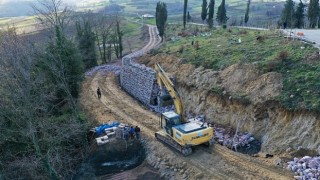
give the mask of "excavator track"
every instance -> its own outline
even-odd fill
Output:
[[[171,147],[180,152],[185,156],[187,156],[191,154],[192,154],[192,148],[190,147],[185,147],[179,144],[170,137],[167,136],[169,135],[164,134],[164,133],[160,131],[155,133],[155,137],[158,138],[156,139]]]

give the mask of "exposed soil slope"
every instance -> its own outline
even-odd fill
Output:
[[[198,114],[205,114],[208,119],[219,124],[235,126],[240,122],[242,131],[249,131],[262,141],[262,150],[269,153],[292,153],[300,147],[320,152],[320,138],[320,119],[315,113],[303,111],[299,112],[292,112],[283,108],[276,102],[275,98],[281,93],[282,87],[282,78],[280,73],[271,72],[264,74],[260,74],[254,65],[242,64],[235,64],[221,71],[206,70],[200,67],[196,69],[193,65],[187,64],[183,64],[184,60],[166,55],[157,55],[150,57],[144,57],[140,59],[140,62],[152,67],[154,63],[161,63],[165,70],[172,74],[176,79],[179,93],[183,98],[183,103],[187,112]]]

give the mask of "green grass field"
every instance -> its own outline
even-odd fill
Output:
[[[122,27],[123,33],[124,31],[124,35],[125,37],[136,36],[140,35],[141,29],[141,25],[139,24],[128,21],[126,21]]]
[[[288,109],[297,109],[320,110],[320,58],[318,54],[318,50],[311,45],[298,41],[293,41],[279,36],[279,31],[264,31],[244,30],[236,28],[229,29],[218,29],[211,31],[200,33],[196,37],[192,36],[183,38],[177,36],[176,32],[182,32],[176,24],[168,28],[167,33],[172,40],[161,50],[164,52],[169,53],[179,57],[187,59],[187,62],[199,66],[216,70],[221,70],[235,63],[249,63],[256,64],[262,73],[274,71],[282,74],[284,79],[284,87],[282,93],[277,99]],[[193,32],[196,27],[189,26]],[[191,45],[192,41],[200,46]],[[205,32],[207,28],[202,28]],[[257,40],[258,36],[262,40]],[[201,31],[201,27],[197,28]],[[238,42],[241,38],[241,43]]]

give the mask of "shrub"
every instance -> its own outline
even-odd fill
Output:
[[[149,53],[148,54],[154,55],[158,54],[162,52],[162,50],[156,49],[151,49]]]
[[[211,89],[209,90],[214,93],[219,95],[223,95],[223,90],[224,92],[223,88],[219,87],[214,87]]]
[[[256,39],[257,41],[261,43],[264,42],[265,38],[266,37],[261,36],[257,36]]]
[[[247,106],[251,104],[251,100],[250,100],[249,96],[245,95],[236,95],[232,97],[234,98],[233,99],[238,102],[245,106]]]
[[[181,53],[183,53],[184,49],[184,45],[181,45],[179,48],[178,52]]]
[[[278,53],[278,55],[277,59],[280,60],[286,60],[288,57],[288,51],[282,51]]]
[[[195,41],[194,46],[194,47],[196,50],[200,49],[199,41]]]
[[[242,29],[242,31],[241,29],[238,33],[238,35],[247,34],[248,33],[247,30]]]
[[[282,63],[282,61],[277,59],[276,60],[272,60],[266,63],[266,65],[264,67],[264,72],[271,72],[276,70]]]

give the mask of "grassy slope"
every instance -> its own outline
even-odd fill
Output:
[[[35,16],[30,16],[26,17],[22,17],[6,18],[0,18],[0,29],[4,29],[5,30],[9,27],[16,27],[19,32],[21,32],[25,31],[25,30],[29,32],[34,30],[36,25],[36,21]]]
[[[316,56],[311,62],[306,63],[306,57],[312,54],[316,54],[318,50],[311,45],[296,41],[291,41],[279,36],[278,32],[264,31],[242,30],[236,28],[232,28],[231,32],[227,30],[221,29],[214,30],[210,36],[210,32],[205,33],[209,36],[204,33],[195,37],[192,36],[184,38],[173,38],[178,40],[168,42],[163,51],[174,54],[179,57],[186,58],[188,62],[197,66],[203,66],[207,68],[211,68],[217,70],[221,70],[235,63],[253,63],[258,65],[262,73],[273,71],[281,73],[284,78],[284,86],[282,94],[277,98],[283,105],[289,109],[300,109],[298,108],[317,110],[320,108],[320,85],[319,81],[320,77],[320,58]],[[179,31],[178,27],[172,27],[168,29],[168,35]],[[198,50],[190,43],[198,41],[200,47]],[[259,35],[265,40],[261,41],[255,40]],[[241,44],[236,43],[231,40],[237,40],[241,39]],[[178,52],[183,49],[182,53]]]

